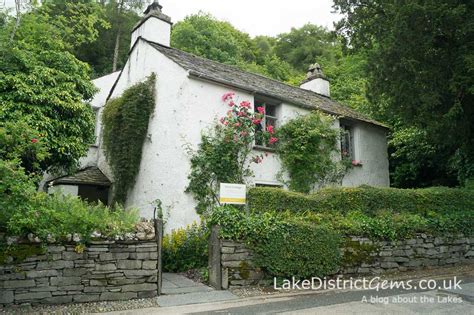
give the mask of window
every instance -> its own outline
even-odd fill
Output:
[[[341,129],[341,154],[342,158],[347,158],[353,160],[354,160],[354,156],[353,135],[353,130],[350,126],[343,124],[340,125]]]
[[[264,107],[264,116],[260,124],[256,128],[256,135],[255,144],[259,146],[268,147],[272,146],[267,143],[265,143],[261,137],[259,137],[260,132],[267,129],[268,125],[269,126],[277,127],[277,104],[266,101],[255,99],[254,106],[256,112],[258,107]]]

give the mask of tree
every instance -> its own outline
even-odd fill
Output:
[[[76,166],[79,158],[85,154],[89,146],[94,140],[94,115],[92,109],[82,102],[94,96],[95,88],[90,81],[88,65],[78,60],[67,50],[69,46],[63,42],[64,33],[49,22],[49,16],[34,10],[23,15],[19,26],[11,43],[3,41],[0,45],[0,100],[0,127],[6,128],[9,123],[21,121],[39,133],[37,139],[46,149],[44,159],[38,162],[38,169],[42,171],[49,170],[55,171],[62,170],[70,170]],[[0,38],[4,38],[12,30],[14,21],[8,18],[5,25],[0,32]]]
[[[249,35],[240,31],[235,28],[228,22],[219,21],[210,15],[201,12],[198,14],[188,16],[182,21],[175,24],[172,31],[171,41],[171,45],[176,48],[213,60],[224,63],[236,65],[240,62],[252,63],[256,61],[255,52],[256,48],[250,38]]]
[[[377,118],[394,125],[394,139],[397,144],[392,147],[396,161],[394,172],[400,175],[403,168],[406,178],[418,178],[409,186],[423,186],[435,184],[453,185],[457,182],[463,184],[467,178],[474,176],[474,78],[474,3],[450,0],[434,1],[380,1],[335,0],[335,8],[346,16],[338,23],[337,31],[345,40],[346,46],[349,50],[367,54],[368,94],[371,107]],[[423,140],[436,150],[433,154],[420,154],[425,163],[414,165],[412,157],[419,154],[411,150],[424,150],[414,142],[409,143],[411,139],[418,139],[415,135],[423,135]],[[406,133],[407,128],[417,128],[412,132]],[[406,139],[400,142],[400,137],[405,135]],[[405,143],[401,151],[400,143]]]
[[[277,56],[291,65],[296,69],[300,71],[306,71],[311,63],[312,64],[322,57],[329,61],[334,54],[332,52],[332,48],[337,42],[335,37],[325,28],[309,23],[300,28],[292,28],[290,32],[278,35],[274,49]]]

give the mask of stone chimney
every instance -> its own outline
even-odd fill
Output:
[[[301,83],[300,88],[312,91],[325,96],[330,97],[330,87],[329,82],[322,72],[321,66],[317,63],[310,65],[307,74],[306,79]]]
[[[162,13],[162,6],[158,2],[158,0],[154,0],[152,4],[150,4],[144,12],[144,16],[135,26],[132,31],[131,38],[131,48],[135,43],[139,36],[149,41],[157,43],[169,47],[170,45],[171,27],[172,23],[170,17]]]

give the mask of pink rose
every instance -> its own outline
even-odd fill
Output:
[[[267,126],[266,130],[271,134],[275,133],[274,132],[274,127],[270,125],[268,126]]]
[[[279,139],[275,137],[271,137],[269,140],[269,144],[273,144],[277,142],[278,140]]]
[[[31,140],[32,143],[37,143],[38,141],[38,139],[34,138],[32,139]]]
[[[264,114],[265,112],[265,111],[264,107],[257,107],[257,110],[260,114]]]
[[[232,99],[235,94],[236,93],[230,92],[225,93],[222,97],[222,101],[224,101],[224,102],[228,100],[228,99]]]
[[[251,103],[247,101],[242,101],[240,104],[240,106],[245,108],[249,108],[251,107]]]

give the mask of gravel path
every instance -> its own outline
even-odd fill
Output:
[[[145,299],[138,299],[123,301],[109,301],[60,305],[45,305],[31,306],[27,305],[23,306],[17,306],[5,308],[0,308],[0,314],[74,314],[97,313],[145,308],[158,306],[156,298],[149,298]]]

